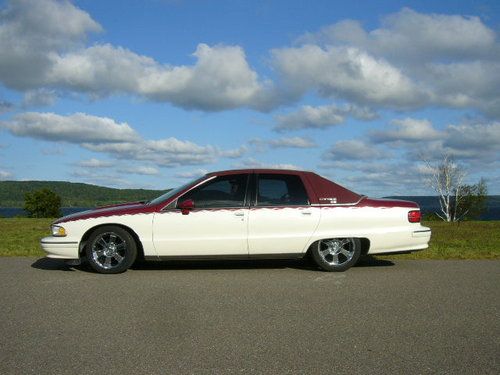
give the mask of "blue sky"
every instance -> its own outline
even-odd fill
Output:
[[[375,1],[369,2],[295,1],[211,1],[193,0],[95,1],[12,0],[0,2],[0,180],[61,180],[91,183],[110,187],[171,188],[208,171],[235,168],[260,167],[297,168],[316,171],[358,192],[375,196],[422,194],[430,193],[425,183],[429,170],[423,160],[433,162],[449,154],[468,171],[467,182],[473,183],[485,176],[491,193],[500,195],[500,43],[498,39],[500,6],[497,1]]]

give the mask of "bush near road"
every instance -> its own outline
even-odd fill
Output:
[[[432,228],[432,238],[429,249],[414,253],[401,255],[382,256],[383,258],[398,259],[500,259],[500,221],[467,221],[457,223],[435,222],[425,222],[423,224]],[[43,256],[44,254],[39,245],[39,240],[50,233],[49,227],[53,219],[15,218],[1,218],[0,223],[0,256]]]

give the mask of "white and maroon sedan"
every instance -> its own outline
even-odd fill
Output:
[[[146,259],[202,259],[214,257],[231,258],[302,258],[309,252],[317,265],[327,271],[343,271],[354,265],[362,254],[374,254],[415,251],[427,248],[431,233],[430,229],[420,225],[420,210],[416,203],[406,201],[373,199],[355,193],[312,172],[284,170],[246,169],[211,173],[146,203],[134,203],[103,207],[64,217],[52,223],[52,236],[41,239],[41,246],[50,258],[66,259],[77,263],[85,258],[93,269],[102,273],[117,273],[125,271],[138,257]]]

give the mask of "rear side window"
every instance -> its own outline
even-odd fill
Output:
[[[277,206],[300,205],[308,205],[309,203],[307,193],[300,177],[296,175],[272,174],[263,174],[258,176],[257,189],[257,206]]]

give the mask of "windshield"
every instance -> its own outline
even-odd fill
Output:
[[[170,190],[164,194],[152,200],[147,203],[149,205],[155,205],[165,201],[174,196],[181,191],[192,185],[195,185],[202,181],[206,177],[204,176],[189,182],[181,186],[174,189]]]

